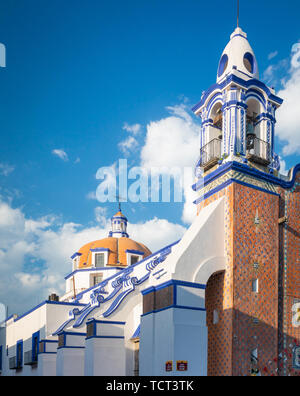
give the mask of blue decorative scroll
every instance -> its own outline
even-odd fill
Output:
[[[140,285],[149,279],[151,272],[155,270],[157,266],[164,262],[169,254],[171,253],[173,244],[157,253],[142,261],[117,273],[113,278],[104,281],[90,290],[86,291],[86,293],[90,293],[89,297],[89,301],[81,310],[77,308],[70,311],[68,320],[62,324],[54,334],[55,336],[73,323],[73,328],[77,328],[80,327],[93,311],[111,300],[113,300],[108,309],[103,313],[103,317],[109,317],[120,305],[124,299]],[[163,267],[160,271],[164,271]]]

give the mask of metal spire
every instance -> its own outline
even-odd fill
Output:
[[[121,203],[120,199],[124,201],[125,202],[124,198],[122,198],[118,193],[115,197],[117,200],[120,213],[121,211]]]
[[[239,27],[239,7],[240,9],[239,4],[239,0],[237,0],[237,27]]]

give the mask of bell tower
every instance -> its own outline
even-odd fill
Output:
[[[200,102],[192,110],[202,121],[200,140],[200,154],[195,174],[197,178],[194,188],[198,196],[196,202],[199,217],[217,201],[224,200],[224,255],[227,269],[213,274],[207,282],[205,294],[206,319],[208,330],[208,376],[286,375],[300,375],[300,367],[297,357],[300,353],[300,322],[293,322],[292,318],[300,304],[299,269],[299,218],[300,164],[290,170],[288,177],[281,175],[279,158],[274,151],[274,139],[276,120],[276,111],[284,101],[273,90],[260,80],[257,60],[246,34],[237,26],[220,58],[215,84],[203,92]]]
[[[265,172],[272,174],[280,169],[278,156],[274,153],[274,133],[276,121],[275,113],[282,103],[281,99],[275,95],[274,89],[266,86],[259,78],[258,64],[253,50],[248,42],[247,35],[239,26],[232,34],[219,62],[216,83],[203,93],[200,102],[193,108],[193,112],[202,118],[202,126],[200,140],[200,158],[198,166],[203,167],[205,172],[215,169],[220,165],[234,160],[241,163],[249,164]]]

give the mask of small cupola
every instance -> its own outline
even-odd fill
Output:
[[[257,62],[254,52],[251,47],[248,41],[246,33],[241,30],[238,26],[232,34],[230,40],[223,53],[220,60],[218,69],[217,78],[217,82],[220,83],[227,75],[235,70],[241,73],[244,78],[247,77],[253,79],[259,79],[259,74]]]
[[[127,225],[128,221],[121,211],[120,211],[114,215],[111,219],[111,230],[109,234],[110,237],[118,237],[116,238],[123,237],[129,237],[127,233]]]

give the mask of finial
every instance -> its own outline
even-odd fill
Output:
[[[237,0],[237,28],[239,28],[239,0]]]
[[[124,199],[118,194],[114,197],[117,199],[118,204],[119,212],[121,212],[121,203],[120,199]]]

